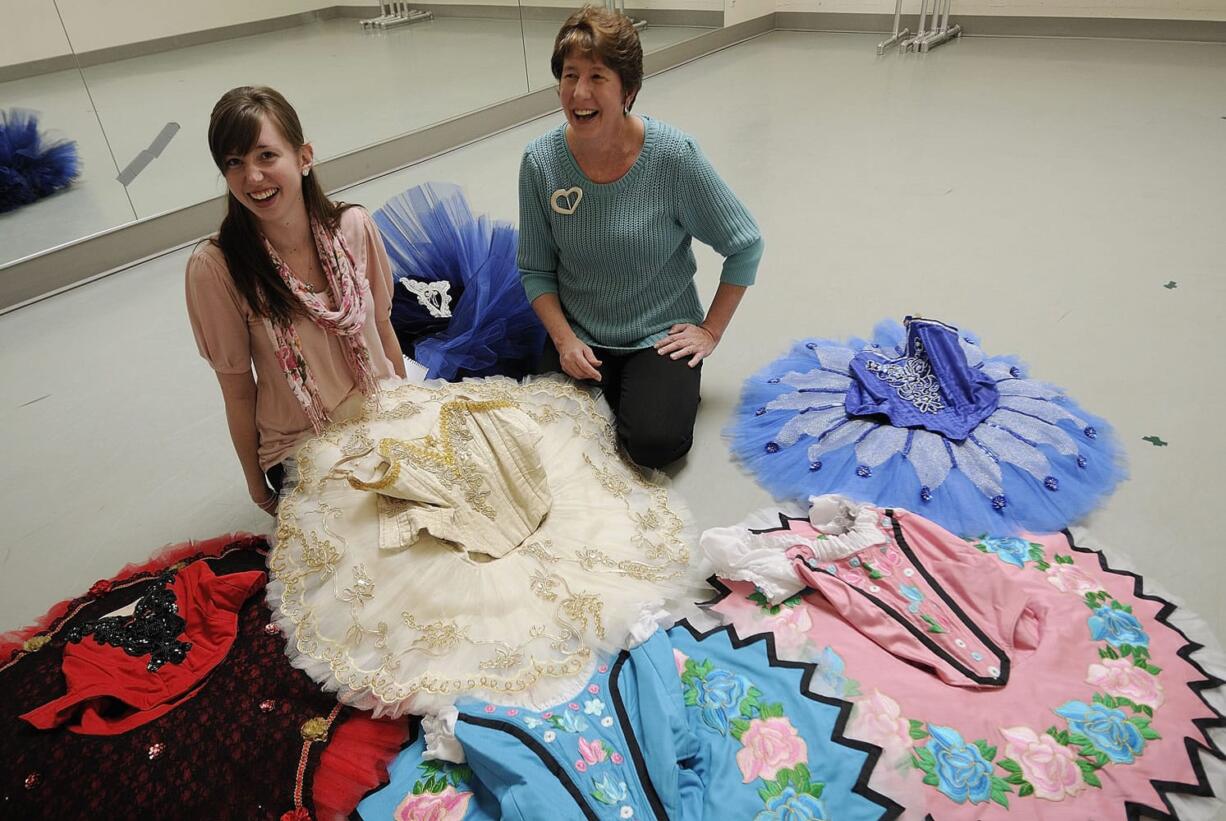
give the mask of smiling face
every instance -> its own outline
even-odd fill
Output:
[[[302,187],[303,169],[309,168],[313,158],[313,150],[309,144],[296,149],[267,116],[262,116],[260,130],[255,142],[245,154],[231,153],[223,158],[223,171],[230,193],[260,221],[284,220],[296,208],[301,208],[303,203]]]
[[[575,137],[589,139],[616,135],[621,127],[626,108],[629,102],[619,75],[599,60],[579,54],[565,56],[560,79],[559,94],[564,113]]]

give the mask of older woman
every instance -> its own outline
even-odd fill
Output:
[[[618,419],[618,435],[629,456],[644,467],[661,467],[683,456],[690,449],[698,402],[701,365],[719,343],[746,289],[754,281],[763,246],[756,223],[689,136],[657,119],[630,114],[642,81],[642,48],[629,18],[589,6],[569,17],[557,36],[551,61],[567,123],[529,143],[523,156],[519,182],[521,232],[518,262],[527,297],[550,334],[541,370],[561,370],[576,379],[600,383]],[[691,246],[694,237],[725,256],[719,288],[705,315],[693,279],[697,266]]]

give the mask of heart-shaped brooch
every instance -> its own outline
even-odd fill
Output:
[[[578,187],[572,187],[568,189],[557,189],[550,198],[550,205],[553,211],[559,214],[566,215],[574,214],[583,197],[583,191]]]

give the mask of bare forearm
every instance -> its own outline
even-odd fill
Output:
[[[532,303],[532,307],[541,321],[554,344],[558,347],[575,336],[574,332],[570,326],[561,307],[560,301],[556,293],[545,293],[536,298]]]
[[[258,453],[259,440],[255,418],[255,396],[249,397],[225,397],[225,407],[229,432],[249,490],[253,491],[266,485],[266,478],[259,464]]]
[[[721,339],[747,289],[746,286],[737,285],[726,283],[720,283],[703,322],[701,326],[711,333],[717,342]]]

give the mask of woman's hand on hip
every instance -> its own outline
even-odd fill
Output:
[[[718,343],[718,339],[713,332],[702,326],[688,323],[672,325],[666,337],[656,342],[654,346],[660,355],[666,355],[675,360],[685,357],[690,357],[689,366],[694,367],[711,354]]]
[[[577,380],[590,380],[598,382],[602,379],[598,367],[603,363],[596,356],[590,347],[583,343],[577,336],[573,336],[561,345],[555,345],[558,350],[561,367],[566,374]]]

